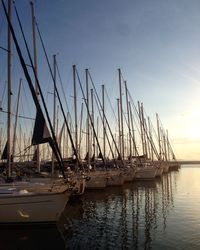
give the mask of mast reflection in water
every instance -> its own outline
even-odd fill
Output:
[[[87,192],[81,198],[81,200],[68,203],[62,215],[57,227],[34,228],[22,229],[24,228],[11,229],[0,228],[0,249],[24,249],[28,250],[53,249],[111,249],[127,249],[180,250],[200,250],[200,215],[199,211],[200,203],[200,167],[189,166],[187,167],[182,167],[179,172],[170,172],[154,182],[136,182],[128,184],[118,188],[108,188],[103,191],[95,192]]]
[[[167,217],[173,207],[173,193],[175,189],[175,185],[176,173],[168,173],[159,180],[143,182],[136,182],[131,184],[127,184],[122,187],[108,188],[104,191],[96,192],[96,191],[85,193],[81,201],[68,204],[59,223],[59,228],[65,240],[66,248],[69,249],[152,249],[156,235],[160,230],[164,233],[167,226]]]

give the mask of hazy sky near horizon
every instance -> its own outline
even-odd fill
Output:
[[[46,46],[49,56],[56,53],[60,66],[60,71],[64,79],[69,79],[72,65],[76,64],[82,75],[85,68],[89,68],[97,84],[105,84],[109,95],[113,98],[117,98],[118,91],[117,76],[117,69],[121,68],[123,76],[135,101],[143,101],[146,112],[155,124],[155,113],[158,113],[165,128],[169,130],[169,134],[177,159],[200,159],[200,14],[200,0],[126,0],[122,1],[118,0],[35,0],[36,16],[45,41]],[[31,16],[29,0],[16,0],[17,7],[27,34],[31,31]],[[2,16],[3,11],[0,3],[0,33],[6,24]],[[0,50],[0,63],[3,64],[3,56]],[[4,43],[2,36],[0,36],[0,46]],[[40,66],[40,75],[45,72]],[[43,64],[39,56],[39,65]],[[45,76],[41,76],[44,82]]]

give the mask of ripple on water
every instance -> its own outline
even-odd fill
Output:
[[[102,192],[90,192],[85,194],[82,198],[82,203],[78,205],[81,209],[74,212],[74,207],[72,207],[73,213],[70,212],[70,206],[68,203],[65,213],[64,222],[70,226],[63,228],[62,232],[67,249],[153,249],[157,250],[180,249],[200,249],[200,215],[199,211],[200,203],[199,189],[200,177],[200,169],[196,168],[185,168],[177,172],[172,172],[164,176],[157,181],[150,183],[139,182],[131,184],[127,184],[123,187],[117,188],[109,188]]]

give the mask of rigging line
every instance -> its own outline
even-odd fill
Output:
[[[76,157],[76,161],[77,161],[79,166],[81,166],[81,165],[78,153],[77,154],[77,149],[75,147],[71,133],[66,116],[64,112],[63,106],[59,95],[58,91],[53,74],[50,64],[47,54],[42,37],[37,23],[36,21],[36,26],[37,30],[43,50],[50,72],[54,85],[55,90],[57,95],[60,106],[64,119],[67,129],[70,139],[71,144],[74,152],[74,154]]]
[[[154,142],[151,141],[149,137],[148,133],[142,121],[142,125],[144,129],[145,135],[146,133],[147,138],[149,141],[155,154],[158,159],[159,159],[159,155],[155,146]],[[136,108],[131,95],[130,94],[129,89],[128,91],[129,96],[131,100],[131,101],[133,104],[135,108],[135,110],[139,118],[139,113]]]
[[[95,91],[94,97],[97,107],[97,108],[99,112],[100,117],[103,124],[103,119],[102,114],[101,114],[99,105],[97,99],[97,94]],[[104,129],[105,134],[108,142],[111,153],[113,157],[114,160],[115,158],[114,153],[112,149],[112,145],[111,144],[106,130]]]
[[[30,149],[32,145],[30,145],[28,146],[21,151],[17,154],[15,154],[15,158],[16,157],[20,156],[20,154],[25,153]]]
[[[135,123],[135,125],[139,135],[141,136],[141,132],[139,128],[138,127],[139,122],[140,123],[138,110],[137,110],[136,106],[133,101],[128,89],[127,88],[128,92],[128,96],[129,95],[132,106],[134,109],[134,111],[136,115],[136,121],[134,116],[133,118]]]
[[[157,140],[159,139],[155,129],[151,120],[150,119],[150,124],[153,131],[153,133]]]
[[[121,155],[118,148],[113,135],[109,124],[106,116],[105,115],[104,113],[104,117],[108,128],[113,141],[116,149],[117,151],[118,156],[121,160]],[[88,70],[89,77],[93,87],[98,99],[99,104],[102,110],[103,110],[103,108],[100,100],[97,94],[97,91],[92,78],[90,73]],[[124,163],[122,160],[123,164],[124,164]]]
[[[143,109],[145,116],[146,119],[148,117],[144,108]],[[153,137],[152,139],[152,143],[153,143],[156,150],[157,150],[155,144],[153,140]],[[161,147],[162,153],[164,153],[164,149],[162,148]],[[151,127],[153,127],[152,122],[151,124],[151,119],[150,121],[150,125],[152,125]],[[154,131],[154,128],[153,129]],[[158,137],[157,138],[158,140]],[[157,152],[158,154],[158,151]]]
[[[132,116],[134,123],[135,127],[136,125],[136,130],[141,137],[141,132],[139,128],[138,127],[137,121],[139,123],[139,119],[137,116],[137,120],[136,122],[135,118],[136,117]],[[132,107],[135,108],[133,109],[137,111],[136,107],[134,103],[132,103]],[[131,103],[130,104],[131,106]]]
[[[106,86],[105,87],[105,92],[110,105],[115,118],[115,123],[117,121],[117,117],[114,110],[113,106],[112,106],[110,98],[109,98]]]
[[[129,123],[128,125],[128,121],[126,117],[124,112],[123,111],[123,115],[125,119],[126,124],[130,133],[131,137],[134,147],[135,151],[137,155],[138,157],[139,155],[139,151],[138,153],[136,142],[134,140],[133,134],[131,133],[131,129]]]
[[[1,106],[2,105],[5,95],[5,94],[7,83],[5,82],[2,94],[1,102]],[[1,107],[0,106],[0,108],[1,108]]]
[[[21,96],[25,96],[25,99],[26,105],[23,105],[23,99],[24,98],[19,98],[22,99],[22,101],[20,103],[20,107],[22,111],[22,113],[25,117],[25,113],[24,106],[27,107],[28,107],[29,112],[31,110],[29,106],[29,101],[28,99],[26,90],[24,85],[24,81],[22,81],[22,89],[23,93],[21,94]],[[28,126],[26,121],[23,122],[26,132],[28,133]],[[22,95],[23,94],[24,92],[24,95]]]
[[[94,122],[89,111],[89,109],[86,99],[83,89],[82,84],[80,80],[80,78],[77,70],[76,68],[76,73],[78,80],[79,84],[82,94],[87,110],[88,115],[90,120],[90,122],[92,126],[94,135],[99,149],[100,154],[102,155],[102,159],[105,167],[105,158],[103,156],[100,145],[98,139],[95,129],[94,124]]]
[[[72,119],[69,108],[67,101],[67,100],[64,89],[63,84],[63,83],[60,72],[57,62],[56,60],[56,67],[58,74],[58,75],[60,82],[64,97],[65,102],[67,109],[67,110],[69,113],[69,118],[71,122],[72,120]],[[72,124],[72,130],[74,130],[73,123]]]
[[[130,98],[130,100],[132,104],[133,108],[134,106],[134,111],[136,115],[137,122],[140,123],[139,113],[135,104],[130,94],[129,90],[128,89],[128,94]]]
[[[0,45],[0,49],[4,51],[9,53],[10,51],[7,49],[1,46]]]
[[[163,125],[161,120],[160,119],[159,115],[158,118],[161,125],[162,131],[162,132],[166,137],[166,133]],[[172,148],[171,143],[170,144],[169,140],[168,138],[168,142],[172,153],[174,154],[174,152]],[[164,151],[164,149],[162,150]],[[163,152],[163,153],[164,153],[165,152]]]
[[[3,26],[3,24],[5,20],[5,18],[2,14],[2,19],[0,23],[0,34],[2,32],[4,24]],[[0,7],[1,7],[1,6],[0,5]]]
[[[50,75],[48,82],[48,84],[46,94],[45,100],[48,106],[48,100],[50,89],[51,76]]]
[[[158,141],[158,136],[152,123],[150,119],[150,124],[153,129],[154,136],[155,136]],[[147,116],[146,111],[144,109],[144,112],[147,118]],[[159,120],[161,123],[160,119]],[[158,116],[158,118],[159,118],[159,117]],[[162,123],[161,124],[162,126]],[[162,148],[162,150],[163,150],[163,149]]]
[[[26,48],[32,67],[35,77],[41,96],[43,104],[49,124],[53,138],[53,140],[49,141],[50,144],[59,163],[62,172],[63,178],[65,178],[64,167],[62,160],[61,154],[58,147],[54,131],[51,122],[44,99],[40,86],[35,70],[33,63],[24,34],[19,16],[17,11],[16,4],[15,6],[15,10],[17,17],[18,22],[20,27],[23,38]],[[4,10],[7,20],[15,45],[19,58],[22,67],[33,98],[36,107],[38,111],[40,111],[45,121],[45,119],[41,107],[36,95],[34,87],[27,68],[20,48],[11,22],[8,16],[8,14],[3,0],[1,0],[2,4],[3,4]]]

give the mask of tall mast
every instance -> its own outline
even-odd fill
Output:
[[[105,158],[106,153],[105,138],[106,129],[105,126],[105,102],[104,93],[105,93],[104,89],[104,85],[102,85],[102,106],[103,120],[103,157]]]
[[[93,94],[93,89],[89,90],[91,91],[91,100],[92,114],[91,116],[93,125],[94,127],[94,109]],[[93,126],[93,150],[94,160],[95,158],[95,153],[96,155],[95,148],[95,136],[94,129],[95,129]]]
[[[123,121],[123,112],[122,97],[122,88],[121,84],[122,86],[121,81],[121,71],[122,70],[118,69],[119,78],[119,82],[120,98],[120,111],[121,127],[121,141],[122,155],[122,159],[124,159],[124,136]]]
[[[166,143],[167,145],[166,138],[164,131],[163,132],[163,140],[164,148],[165,160],[168,161],[167,152],[167,146]]]
[[[135,157],[137,149],[136,148],[135,132],[134,130],[133,117],[130,101],[129,100],[128,104],[130,113],[131,127],[132,131],[132,135],[133,149],[133,154]]]
[[[147,145],[146,136],[145,121],[144,116],[144,112],[143,103],[141,103],[141,117],[142,121],[143,135],[144,150],[144,153],[148,159]]]
[[[0,129],[0,155],[3,155],[1,154],[2,152],[2,126]]]
[[[79,155],[81,155],[81,145],[82,131],[82,127],[83,113],[83,102],[81,105],[81,114],[80,123],[79,138],[79,145],[78,152],[79,150]]]
[[[150,145],[151,143],[150,138],[148,132],[149,134],[149,132],[147,124],[146,118],[144,118],[144,122],[145,132],[146,137],[145,135],[145,140],[146,150],[147,158],[151,158]]]
[[[11,146],[10,148],[11,140],[11,94],[12,96],[11,83],[12,79],[11,78],[11,66],[12,68],[11,59],[12,53],[11,38],[11,34],[10,29],[8,24],[7,37],[7,48],[8,52],[7,57],[7,78],[8,82],[7,93],[7,107],[8,111],[7,118],[7,176],[10,177],[11,175]],[[8,0],[8,14],[9,20],[11,20],[12,10],[11,0]]]
[[[142,118],[141,109],[140,103],[138,100],[138,111],[140,124],[141,134],[142,145],[143,155],[145,155],[144,139],[144,134],[142,122]]]
[[[77,99],[76,84],[76,67],[77,66],[73,65],[73,79],[74,95],[74,114],[75,130],[75,146],[77,152],[78,149],[78,131],[77,116]]]
[[[64,159],[65,155],[65,126],[64,124],[63,133],[63,143],[62,147],[63,151],[62,149],[63,154],[62,152],[63,156]]]
[[[126,81],[124,81],[126,94],[126,102],[127,108],[128,122],[129,137],[129,146],[130,158],[132,162],[132,145],[131,134],[130,119],[130,114],[128,102],[128,92],[127,85]]]
[[[169,143],[169,139],[168,130],[166,130],[166,136],[167,148],[167,152],[168,162],[170,159],[170,152]]]
[[[122,158],[122,151],[121,136],[121,130],[120,115],[120,102],[119,98],[117,98],[117,102],[118,112],[118,123],[119,137],[119,144],[120,158]]]
[[[96,129],[97,133],[96,131],[97,137],[98,139],[99,137],[99,116],[97,116],[97,131]],[[99,154],[98,145],[96,145],[96,154],[98,157]],[[103,157],[105,158],[104,154]]]
[[[69,156],[69,135],[68,131],[66,131],[67,135],[66,133],[66,158],[70,157]],[[69,112],[67,112],[67,122],[69,125]],[[70,124],[70,132],[71,130],[71,122]]]
[[[34,67],[36,76],[38,77],[38,72],[37,55],[37,49],[36,38],[35,21],[35,10],[33,1],[30,2],[31,7],[32,19],[32,27],[33,39],[33,43],[34,59]],[[39,145],[36,145],[36,159],[37,171],[40,172],[40,152],[39,147],[40,149]],[[39,92],[36,79],[35,80],[35,91],[39,102]]]
[[[149,133],[149,137],[152,142],[152,133],[151,128],[150,117],[148,117],[148,121]],[[150,146],[150,150],[151,160],[154,161],[153,152],[152,143]]]
[[[88,155],[88,159],[87,160],[88,166],[90,166],[90,123],[89,112],[87,112],[87,131],[86,136],[87,134],[86,147],[87,150],[86,154]],[[86,78],[86,99],[88,110],[89,108],[89,94],[88,79],[88,69],[85,70]]]
[[[17,123],[18,119],[19,102],[20,97],[20,93],[21,89],[22,79],[20,79],[18,94],[17,104],[16,111],[16,115],[14,127],[13,142],[12,155],[12,159],[14,159],[15,152],[16,138]]]
[[[158,139],[159,151],[159,157],[161,161],[161,142],[160,131],[159,118],[157,113],[156,112],[157,126]]]
[[[54,85],[53,100],[54,100],[53,103],[53,125],[54,133],[56,134],[55,130],[56,132],[56,92],[55,88],[56,84],[56,55],[53,55],[53,61],[54,77]],[[55,156],[52,150],[52,175],[54,174],[55,162]]]

